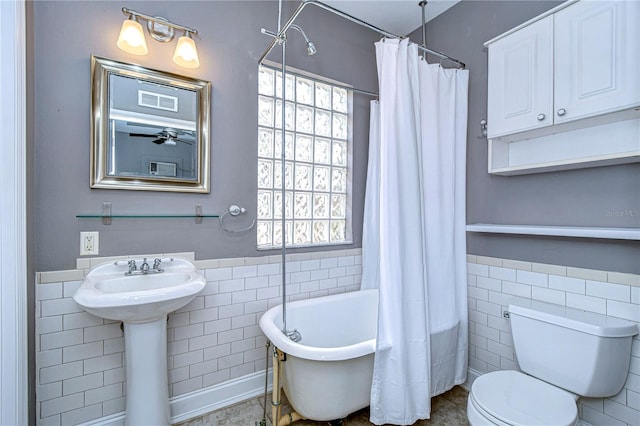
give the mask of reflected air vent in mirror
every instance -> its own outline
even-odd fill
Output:
[[[152,175],[157,176],[176,177],[176,163],[171,163],[151,161],[149,164],[149,174]]]
[[[157,93],[140,90],[138,92],[138,105],[162,110],[177,112],[178,110],[178,98],[173,96],[169,96]]]

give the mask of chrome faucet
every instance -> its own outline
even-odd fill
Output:
[[[124,272],[126,276],[137,275],[143,275],[161,273],[165,270],[161,267],[163,262],[169,262],[173,261],[173,258],[155,258],[151,267],[147,261],[145,257],[139,267],[134,259],[117,261],[114,263],[118,266],[128,265],[128,272]]]
[[[128,261],[128,265],[129,269],[128,274],[130,275],[134,273],[137,269],[136,263],[134,259]]]
[[[140,270],[142,273],[143,274],[147,274],[149,271],[149,265],[147,262],[147,258],[144,258],[143,261],[142,265],[140,266]]]

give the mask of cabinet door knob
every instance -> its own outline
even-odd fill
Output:
[[[562,108],[558,110],[557,113],[558,116],[564,116],[566,114],[566,110],[563,108]]]
[[[546,115],[544,114],[538,114],[537,116],[537,120],[539,121],[543,121],[546,117]]]

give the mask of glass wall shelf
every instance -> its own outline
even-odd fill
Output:
[[[170,219],[191,218],[195,219],[195,224],[201,224],[203,218],[219,218],[219,215],[215,214],[138,214],[120,214],[114,215],[92,214],[78,214],[75,218],[82,219],[102,219],[103,225],[110,225],[113,218],[114,219]]]
[[[113,218],[114,219],[168,219],[193,218],[197,224],[202,223],[202,218],[219,218],[219,214],[206,214],[202,213],[202,205],[195,205],[195,214],[173,214],[169,213],[151,214],[135,214],[131,213],[119,214],[112,214],[112,206],[111,202],[102,202],[102,213],[79,214],[75,215],[77,219],[102,219],[103,225],[110,225]]]
[[[84,219],[91,219],[96,218],[100,219],[105,218],[111,218],[115,219],[122,218],[218,218],[220,215],[210,214],[195,215],[193,214],[121,214],[113,215],[91,214],[78,214],[75,218]]]

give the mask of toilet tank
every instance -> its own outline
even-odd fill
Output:
[[[630,361],[632,339],[638,332],[638,326],[633,322],[548,303],[527,300],[509,303],[509,311],[515,351],[520,369],[530,375],[579,395],[589,397],[603,397],[615,395],[620,392],[627,378]]]

